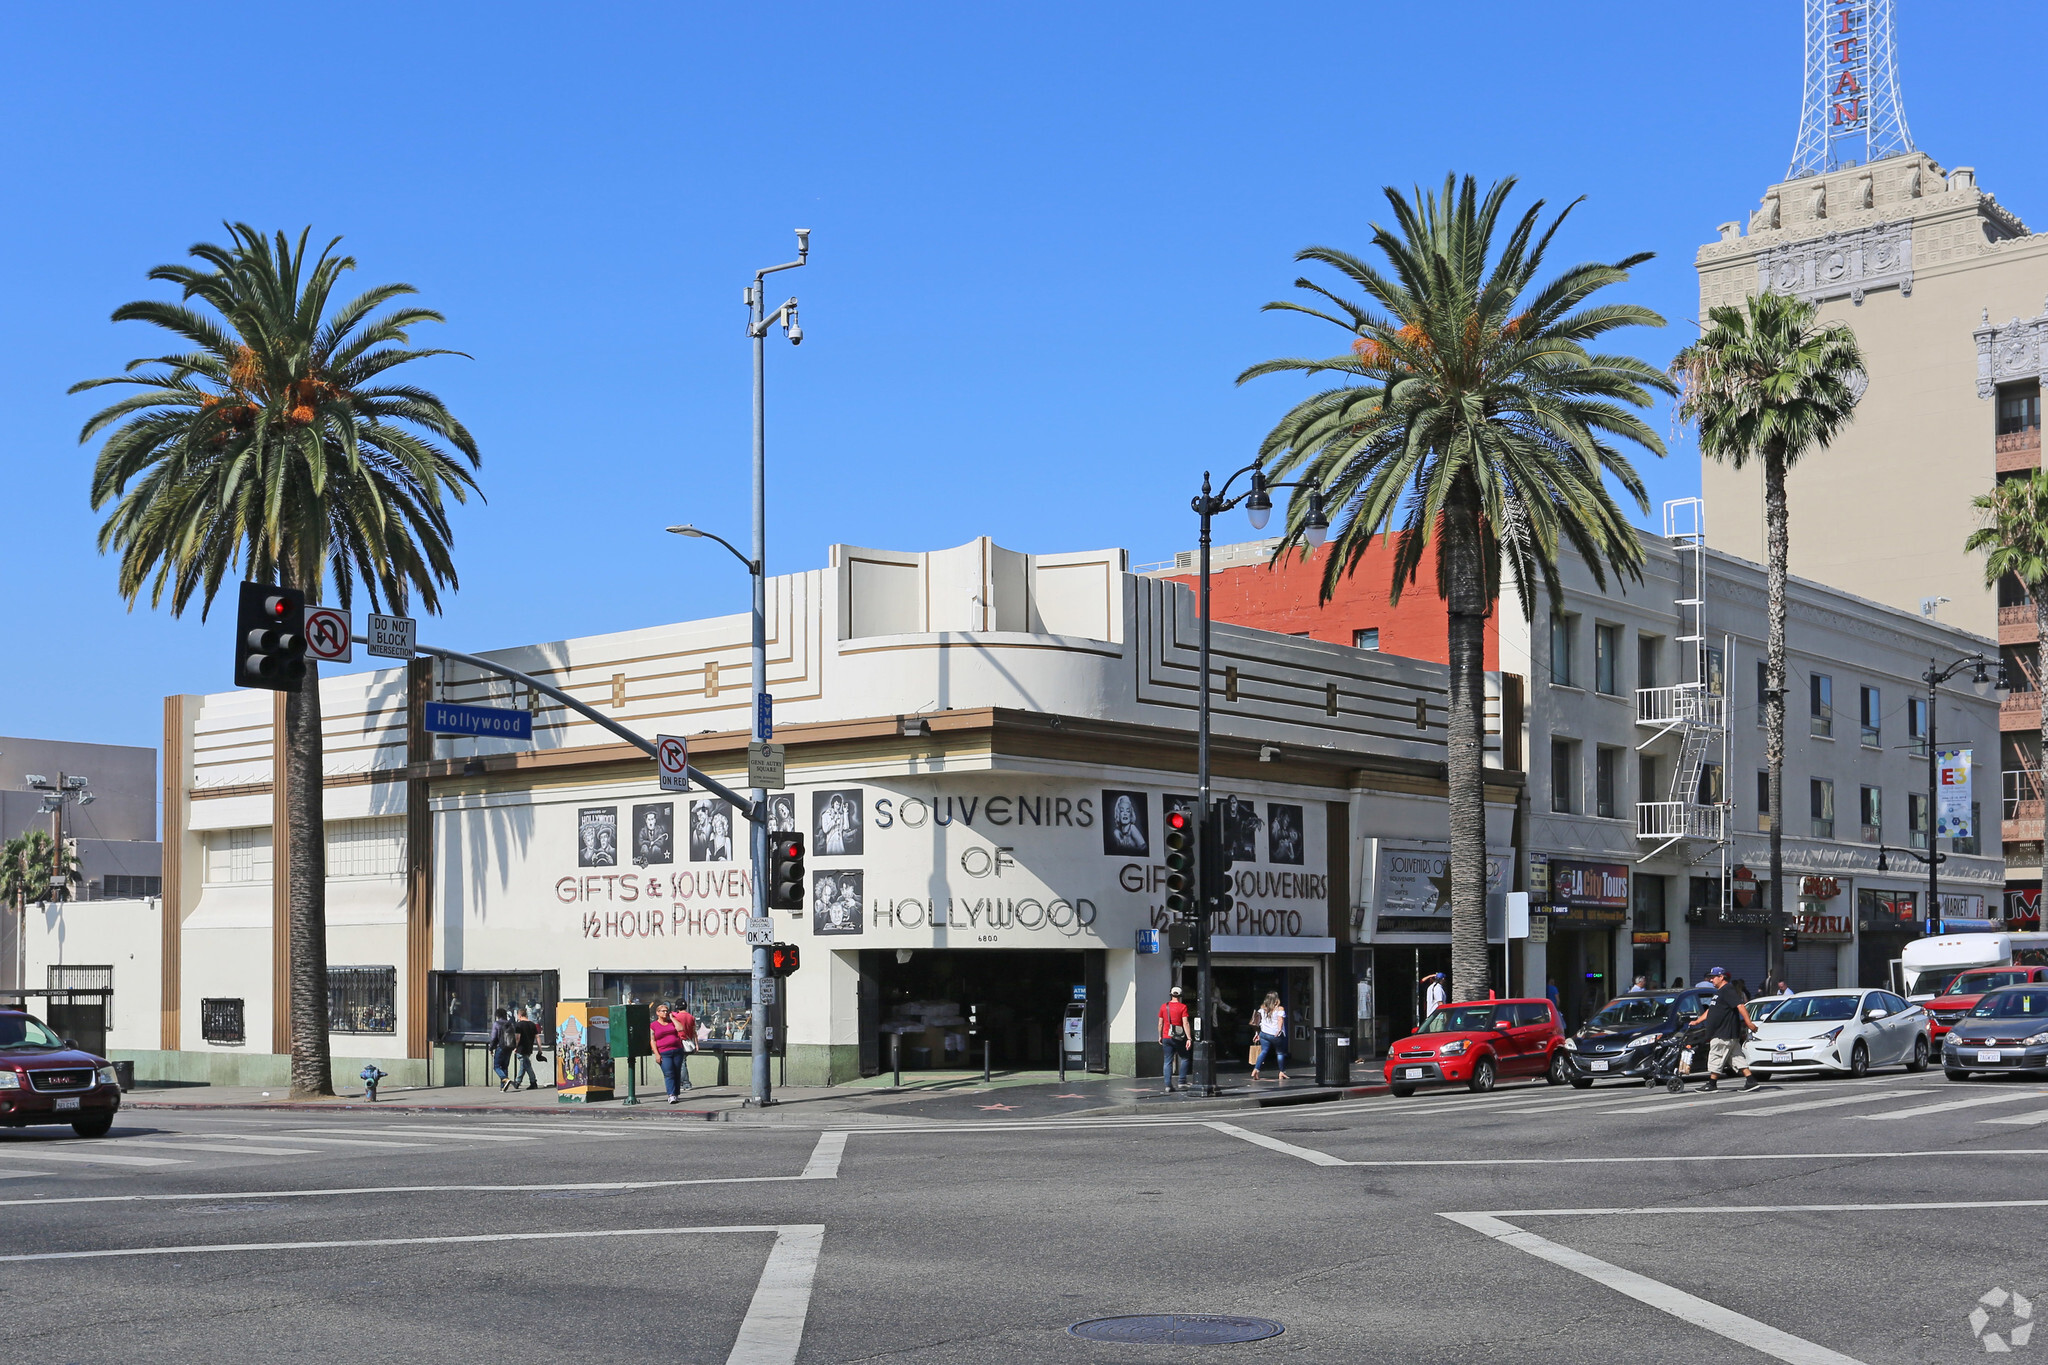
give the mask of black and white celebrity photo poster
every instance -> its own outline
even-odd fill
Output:
[[[1268,803],[1267,811],[1269,861],[1275,864],[1302,865],[1305,860],[1303,820],[1303,807],[1299,805]]]
[[[578,865],[584,867],[608,867],[617,865],[618,835],[618,811],[616,806],[596,808],[578,808]]]
[[[731,807],[721,799],[706,799],[691,802],[689,841],[689,856],[691,862],[726,862],[733,860],[733,817]]]
[[[674,860],[673,803],[635,805],[632,809],[632,840],[634,865],[641,867],[671,864]]]
[[[1140,791],[1105,789],[1101,793],[1103,816],[1103,851],[1107,856],[1149,857],[1149,805],[1147,793]]]
[[[863,903],[864,872],[850,870],[837,872],[823,871],[815,873],[813,879],[813,932],[817,935],[859,935],[864,931]]]
[[[862,820],[862,789],[817,790],[813,795],[813,836],[809,851],[816,857],[860,856],[864,850],[864,828]]]

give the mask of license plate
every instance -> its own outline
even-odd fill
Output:
[[[80,1098],[73,1097],[71,1098],[57,1098],[54,1103],[54,1108],[59,1111],[79,1110],[81,1106]]]
[[[1424,1077],[1426,1069],[1417,1067],[1404,1068],[1403,1075],[1405,1079],[1420,1079]]]
[[[1589,1061],[1589,1069],[1593,1071],[1605,1071],[1609,1069],[1610,1062],[1602,1060]]]
[[[1976,1057],[1977,1062],[1997,1063],[2002,1059],[2002,1053],[1996,1049],[1977,1050]]]

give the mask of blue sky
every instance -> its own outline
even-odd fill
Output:
[[[1615,3],[1304,6],[859,6],[214,5],[179,12],[136,6],[11,6],[0,19],[0,108],[5,115],[4,400],[0,732],[154,745],[163,694],[229,686],[230,627],[122,604],[87,501],[92,452],[75,441],[93,400],[64,389],[164,347],[147,327],[106,321],[120,302],[162,292],[142,277],[232,219],[344,237],[364,283],[404,279],[450,319],[421,338],[471,354],[413,366],[478,435],[487,498],[456,513],[461,590],[423,638],[473,650],[740,610],[744,575],[721,550],[661,533],[674,520],[746,534],[749,357],[739,294],[754,269],[789,257],[794,226],[814,229],[812,265],[774,282],[802,299],[806,344],[770,350],[771,572],[820,566],[832,541],[901,549],[945,547],[981,534],[1032,552],[1124,545],[1143,563],[1193,544],[1189,498],[1204,467],[1235,468],[1303,386],[1286,378],[1231,384],[1254,360],[1328,349],[1326,328],[1257,311],[1292,290],[1294,251],[1313,242],[1363,248],[1384,184],[1510,174],[1553,203],[1587,195],[1556,248],[1557,261],[1659,253],[1621,292],[1672,320],[1622,343],[1661,364],[1691,333],[1694,249],[1784,172],[1795,130],[1798,0]],[[1901,2],[1902,88],[1916,142],[1948,165],[1966,164],[2020,216],[2048,224],[2048,195],[2028,103],[2048,16],[2038,4]],[[1654,501],[1697,491],[1692,450],[1676,442],[1669,460],[1643,460]]]

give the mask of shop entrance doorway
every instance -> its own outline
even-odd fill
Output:
[[[1317,1021],[1317,967],[1298,964],[1249,964],[1241,963],[1212,963],[1212,988],[1214,992],[1215,1054],[1217,1072],[1250,1071],[1249,1051],[1257,1030],[1252,1020],[1268,992],[1278,992],[1288,1022],[1288,1066],[1307,1068],[1313,1065],[1313,1030]],[[1195,1002],[1198,972],[1192,960],[1184,965],[1181,980],[1185,1000]]]
[[[1370,1053],[1361,1049],[1358,1056],[1383,1056],[1391,1043],[1411,1034],[1422,1021],[1424,996],[1420,983],[1423,976],[1440,972],[1450,976],[1451,951],[1448,944],[1402,945],[1376,945],[1371,948],[1373,1033]]]
[[[1559,1008],[1568,1031],[1577,1028],[1617,993],[1613,962],[1613,933],[1610,929],[1562,930],[1553,927],[1548,950],[1549,974],[1559,989]]]
[[[1085,1055],[1089,1071],[1108,1070],[1106,954],[1103,950],[918,950],[902,954],[892,950],[862,950],[862,1068],[868,1075],[891,1069],[891,1035],[900,1034],[904,1069],[979,1068],[982,1062],[980,1041],[968,1039],[968,1007],[979,1005],[991,1043],[990,1062],[996,1069],[1054,1069],[1059,1062],[1056,1050],[1067,1006],[1085,994]]]

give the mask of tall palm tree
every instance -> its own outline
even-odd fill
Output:
[[[1786,596],[1789,538],[1786,475],[1808,450],[1827,447],[1850,419],[1863,387],[1864,367],[1853,331],[1843,323],[1820,324],[1816,305],[1772,290],[1749,298],[1746,308],[1714,307],[1702,336],[1675,357],[1670,371],[1680,384],[1679,420],[1696,426],[1701,454],[1740,469],[1753,460],[1762,462],[1766,535],[1768,638],[1765,691],[1769,804],[1769,905],[1775,915],[1783,906],[1783,775],[1786,675]],[[1767,981],[1777,980],[1782,968],[1782,935],[1767,934]]]
[[[28,903],[48,900],[53,886],[68,887],[81,879],[81,865],[77,854],[61,852],[50,834],[40,829],[30,829],[8,841],[0,851],[0,902],[11,903],[18,914]]]
[[[1485,924],[1486,846],[1483,792],[1483,640],[1506,565],[1526,614],[1533,614],[1539,583],[1556,598],[1559,543],[1570,542],[1604,589],[1609,568],[1621,579],[1641,574],[1642,544],[1604,483],[1609,475],[1646,511],[1644,490],[1620,443],[1664,453],[1656,432],[1633,412],[1672,387],[1661,370],[1632,357],[1594,352],[1587,345],[1616,328],[1664,323],[1639,305],[1587,303],[1598,290],[1623,281],[1648,252],[1610,264],[1579,264],[1539,284],[1546,251],[1574,204],[1542,224],[1543,201],[1533,204],[1495,241],[1514,179],[1497,181],[1482,195],[1472,177],[1447,176],[1440,192],[1385,190],[1395,226],[1372,225],[1372,242],[1386,268],[1334,248],[1310,247],[1295,258],[1332,267],[1366,296],[1355,302],[1303,278],[1296,285],[1320,297],[1317,305],[1271,302],[1266,308],[1303,313],[1334,324],[1353,337],[1348,352],[1330,359],[1279,359],[1248,368],[1238,381],[1280,372],[1341,374],[1344,383],[1296,403],[1261,443],[1259,459],[1273,474],[1299,473],[1333,510],[1334,535],[1321,586],[1324,600],[1366,554],[1373,538],[1400,522],[1389,598],[1397,601],[1434,545],[1438,595],[1447,603],[1450,691],[1447,763],[1454,990],[1458,1000],[1483,997],[1489,972]],[[1281,551],[1300,540],[1309,500],[1295,499]]]
[[[2025,589],[2033,605],[2038,640],[2048,644],[2048,472],[2038,470],[1999,481],[1991,491],[1973,500],[1984,524],[1966,539],[1966,550],[1987,552],[1986,583],[1995,587],[2008,574]],[[2041,685],[2039,649],[2032,681],[2041,701],[2041,743],[2032,768],[2036,800],[2044,796],[2043,765],[2048,762],[2048,686]]]
[[[407,362],[456,352],[411,347],[409,328],[444,318],[426,307],[385,305],[418,291],[406,284],[380,284],[335,307],[335,289],[356,260],[335,254],[338,236],[313,258],[305,229],[295,242],[232,223],[229,245],[197,244],[189,252],[201,265],[158,265],[148,276],[180,287],[183,300],[125,303],[111,317],[161,326],[193,349],[131,361],[124,375],[78,383],[72,393],[119,384],[138,389],[95,414],[81,430],[81,444],[106,431],[93,478],[92,507],[112,505],[99,534],[100,548],[119,553],[118,589],[132,605],[147,587],[151,604],[181,615],[196,598],[203,620],[229,570],[322,597],[331,571],[336,601],[349,607],[359,578],[373,609],[439,611],[441,587],[456,587],[444,494],[464,502],[480,458],[473,438],[432,392],[390,380],[386,373]],[[288,813],[293,1094],[332,1094],[328,1045],[321,720],[317,667],[286,697],[283,748]]]

